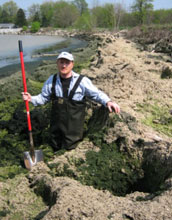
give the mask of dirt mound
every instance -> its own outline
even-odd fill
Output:
[[[143,51],[142,52],[138,49],[136,44],[130,41],[120,37],[113,40],[113,43],[109,43],[105,48],[99,48],[97,52],[99,55],[95,55],[95,61],[91,65],[91,69],[83,71],[83,74],[86,74],[92,78],[94,78],[94,83],[98,84],[98,87],[108,93],[113,100],[120,104],[121,108],[135,116],[136,116],[138,120],[141,116],[135,110],[137,103],[142,103],[148,100],[157,100],[162,105],[168,105],[172,97],[171,80],[167,79],[162,80],[161,76],[163,69],[171,66],[167,63],[159,60],[159,56],[160,54]]]
[[[172,212],[169,205],[172,201],[171,197],[172,193],[171,182],[169,179],[168,183],[170,187],[167,191],[157,196],[151,196],[145,193],[137,192],[131,194],[125,197],[121,197],[113,196],[107,191],[103,191],[97,190],[92,187],[88,186],[83,186],[78,182],[69,178],[65,177],[59,177],[53,178],[42,171],[47,170],[44,164],[40,164],[39,169],[39,173],[37,167],[34,168],[30,174],[30,179],[35,192],[39,192],[43,196],[44,200],[49,201],[50,198],[51,203],[49,203],[49,212],[41,219],[48,220],[67,220],[71,219],[75,220],[84,219],[93,220],[91,219],[102,220],[108,219],[115,220],[129,219],[142,220],[154,220],[171,219]],[[42,172],[40,175],[40,171]]]

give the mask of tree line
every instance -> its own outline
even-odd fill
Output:
[[[107,3],[100,7],[98,0],[95,3],[93,8],[89,9],[86,0],[74,0],[69,2],[64,0],[60,0],[55,2],[49,1],[45,2],[42,4],[34,4],[29,7],[27,11],[23,10],[22,8],[18,8],[17,4],[13,1],[9,1],[0,6],[0,23],[14,23],[18,27],[22,27],[26,29],[29,26],[31,26],[34,32],[41,27],[68,28],[74,28],[86,30],[90,30],[94,28],[118,29],[128,27],[133,27],[138,25],[147,24],[145,25],[154,24],[170,24],[172,19],[172,9],[153,10],[153,0],[133,0],[133,4],[128,12],[121,3]]]

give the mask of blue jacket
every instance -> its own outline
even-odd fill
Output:
[[[82,100],[84,96],[105,106],[108,101],[110,101],[110,99],[105,93],[100,90],[95,86],[94,86],[89,78],[85,76],[82,80],[75,93],[73,97],[73,99],[77,101],[81,101]],[[52,86],[53,75],[52,74],[44,84],[42,91],[39,95],[31,97],[31,101],[34,106],[41,105],[42,105],[50,101],[51,92]],[[60,79],[60,77],[58,74],[55,88],[56,96],[61,97],[63,97],[63,93],[62,86]],[[79,76],[79,74],[78,74],[73,71],[72,72],[72,77],[69,88],[69,94]]]

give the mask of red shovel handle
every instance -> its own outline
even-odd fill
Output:
[[[20,40],[18,41],[19,45],[19,51],[20,55],[21,67],[22,74],[23,84],[24,92],[27,92],[27,86],[26,82],[25,69],[24,65],[23,52],[22,41]],[[31,122],[29,107],[28,99],[27,101],[26,99],[25,103],[27,114],[28,130],[31,131],[32,131]]]

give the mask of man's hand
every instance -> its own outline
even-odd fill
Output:
[[[29,101],[30,102],[31,101],[31,97],[30,93],[26,92],[22,92],[23,100],[25,101]]]
[[[110,101],[108,102],[106,103],[108,104],[106,104],[109,110],[109,112],[111,112],[115,111],[116,114],[119,114],[120,113],[120,109],[119,105],[114,102]]]

